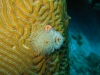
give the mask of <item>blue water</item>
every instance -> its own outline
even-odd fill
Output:
[[[87,4],[83,4],[82,6],[82,4],[78,6],[78,2],[77,5],[73,3],[69,2],[68,7],[67,5],[68,9],[68,13],[70,17],[71,15],[71,18],[69,26],[69,33],[71,31],[75,32],[79,32],[79,31],[83,33],[91,44],[93,47],[94,45],[94,48],[92,49],[96,49],[95,50],[92,51],[94,51],[98,50],[100,52],[100,48],[98,49],[95,48],[95,45],[96,46],[100,46],[99,44],[100,42],[100,9],[99,11],[95,10],[90,6],[92,5]]]
[[[69,41],[70,57],[71,75],[100,75],[100,10],[94,10],[92,6],[90,4],[80,3],[80,4],[77,2],[72,2],[68,0],[67,4],[68,4],[67,8],[68,14],[71,18],[69,25],[68,31],[69,35],[70,43]],[[77,42],[81,42],[81,46],[79,43]],[[81,39],[78,38],[81,37]],[[75,0],[77,1],[79,0]]]

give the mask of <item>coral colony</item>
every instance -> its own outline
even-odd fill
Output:
[[[40,30],[36,36],[35,38],[34,36],[32,43],[34,47],[33,46],[34,49],[34,53],[35,51],[38,55],[41,54],[49,54],[53,52],[54,52],[55,49],[59,49],[60,48],[64,41],[64,37],[58,32],[53,29],[50,25],[46,25],[45,28],[45,29]]]

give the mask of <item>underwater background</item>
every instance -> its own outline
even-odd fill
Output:
[[[69,36],[69,49],[70,65],[70,75],[100,75],[100,0],[67,0],[67,10],[68,14],[71,18],[69,24],[68,32]]]

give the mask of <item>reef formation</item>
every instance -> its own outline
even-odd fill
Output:
[[[69,67],[68,48],[68,42],[67,31],[68,21],[69,19],[67,15],[66,6],[66,1],[64,0],[0,0],[0,75],[69,75]],[[60,37],[64,37],[64,43],[60,43],[62,44],[58,47],[55,47],[55,49],[59,49],[54,51],[48,55],[46,55],[46,53],[41,54],[41,52],[38,56],[36,53],[38,52],[34,52],[34,45],[32,45],[31,41],[35,41],[31,39],[33,39],[36,37],[37,40],[37,31],[41,31],[41,29],[45,29],[46,25],[50,25],[55,31],[57,34],[58,32],[57,36],[60,35]],[[33,38],[30,36],[34,36]],[[35,46],[36,44],[38,45],[36,42]],[[41,37],[40,39],[42,40]],[[42,47],[41,45],[39,46]],[[43,34],[45,34],[44,32]],[[43,48],[39,48],[41,49]]]

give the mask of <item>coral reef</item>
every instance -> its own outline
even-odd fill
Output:
[[[69,19],[68,18],[66,8],[66,0],[0,0],[0,75],[69,75],[69,67],[68,48],[68,43],[67,30],[68,24],[65,23],[68,22]],[[56,50],[52,53],[48,55],[45,55],[45,53],[41,55],[35,55],[38,53],[33,51],[35,51],[33,47],[31,42],[34,39],[36,39],[36,41],[35,45],[39,45],[36,47],[42,47],[38,49],[42,49],[46,48],[46,50],[51,47],[49,46],[44,47],[44,45],[40,43],[40,39],[43,43],[46,40],[50,41],[51,38],[49,36],[52,34],[47,34],[47,32],[43,31],[41,33],[41,28],[45,30],[46,25],[50,25],[53,29],[54,34],[58,34],[51,37],[58,43],[54,43],[54,48],[59,50]],[[61,43],[59,43],[58,39],[60,35],[60,38],[64,37],[65,40],[63,45],[62,45],[62,41],[60,41]],[[49,37],[46,39],[44,39],[44,36]],[[30,37],[34,35],[34,38],[32,38]],[[41,38],[39,38],[37,37],[41,35]],[[47,29],[48,31],[49,33],[49,29]],[[39,43],[40,45],[36,44]],[[41,34],[42,34],[44,35],[42,36]],[[39,30],[40,32],[37,31]],[[39,34],[36,33],[38,32]],[[60,47],[61,45],[61,49]],[[52,50],[53,52],[53,49]]]
[[[70,51],[69,55],[70,59],[70,75],[100,75],[100,57],[97,53],[93,52],[89,43],[87,39],[82,33],[77,36],[76,33],[69,33],[73,35],[70,35],[70,44],[69,42]],[[79,35],[81,37],[81,41],[79,37]],[[80,43],[77,42],[81,42],[81,46]]]
[[[100,56],[93,52],[91,52],[87,58],[88,63],[89,67],[89,71],[90,75],[100,75]]]

